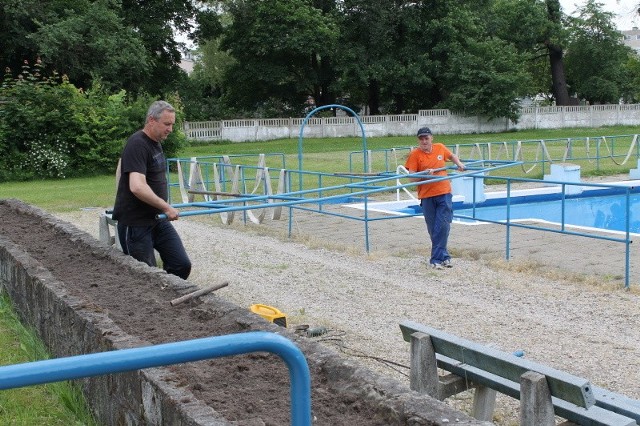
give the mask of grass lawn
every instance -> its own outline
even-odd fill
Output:
[[[47,384],[0,391],[0,425],[48,425],[52,426],[87,425],[92,425],[96,424],[92,419],[80,389],[67,382],[58,382]],[[28,330],[21,324],[11,306],[10,300],[6,294],[0,294],[0,365],[9,365],[45,359],[49,357],[45,347],[32,331]]]
[[[115,196],[115,180],[113,175],[81,178],[0,183],[0,198],[16,198],[51,212],[67,212],[90,207],[112,207]],[[444,143],[452,148],[457,144],[472,145],[477,143],[546,140],[622,135],[640,134],[640,127],[617,126],[612,127],[526,131],[485,134],[457,135],[435,135],[435,141]],[[361,138],[338,138],[304,139],[302,145],[303,169],[321,172],[340,172],[349,171],[350,155],[362,165],[362,156],[353,152],[362,151],[363,142]],[[280,140],[242,143],[220,142],[204,144],[194,144],[185,148],[180,154],[180,158],[211,156],[274,153],[283,154],[287,169],[298,170],[298,149],[299,141],[295,139],[282,139]],[[411,136],[372,138],[367,140],[367,150],[376,150],[415,146],[416,138]],[[582,175],[623,173],[636,166],[634,159],[619,167],[614,161],[604,158],[598,172],[589,170],[595,163],[584,161]],[[542,178],[542,173],[539,167],[533,175],[525,175],[520,168],[512,168],[508,171],[513,176],[532,178]],[[256,165],[256,156],[238,158],[238,163]],[[554,158],[562,157],[560,151],[565,144],[561,143],[551,153]],[[626,142],[626,146],[617,146],[617,152],[626,153],[630,142]],[[276,156],[268,161],[274,161],[280,168],[281,160]],[[526,160],[533,161],[535,154],[529,153]],[[396,163],[403,164],[404,158],[395,158]],[[377,159],[378,163],[382,161],[381,156]]]

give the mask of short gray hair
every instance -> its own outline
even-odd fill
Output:
[[[162,100],[159,100],[152,103],[149,108],[147,112],[147,119],[151,117],[158,120],[163,112],[166,111],[175,113],[175,110],[172,105],[167,102]]]

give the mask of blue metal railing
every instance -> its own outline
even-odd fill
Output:
[[[454,145],[448,144],[449,149],[455,152],[458,157],[467,161],[483,160],[488,162],[497,160],[521,162],[523,170],[527,174],[535,169],[543,176],[554,162],[572,162],[581,164],[585,169],[596,171],[603,169],[603,160],[608,160],[614,164],[620,166],[632,159],[638,160],[640,156],[640,144],[637,140],[638,134],[621,135],[526,140],[492,141],[473,143],[461,143]],[[398,153],[411,150],[412,146],[369,150],[371,162],[374,156],[377,160],[378,170],[393,171],[389,156],[393,155],[396,165],[404,162],[404,158],[398,158]],[[351,151],[349,158],[349,170],[353,171],[353,156],[362,155],[362,151]],[[540,169],[535,168],[539,165]]]
[[[373,217],[369,215],[368,204],[373,195],[417,186],[417,181],[404,184],[392,183],[399,178],[406,179],[414,176],[383,172],[375,174],[328,173],[286,170],[286,188],[291,188],[291,181],[295,174],[299,174],[301,181],[304,175],[310,189],[273,194],[257,195],[244,193],[233,199],[229,199],[195,203],[174,204],[174,207],[188,209],[198,208],[201,210],[190,210],[181,212],[181,216],[222,213],[236,211],[244,211],[261,208],[276,208],[285,207],[289,209],[289,235],[291,237],[295,210],[314,212],[364,222],[364,240],[366,252],[370,251],[369,236],[369,223],[382,220],[400,219],[407,216],[393,216],[386,215]],[[564,234],[623,243],[625,247],[625,287],[628,288],[630,283],[630,252],[631,234],[629,224],[629,204],[627,200],[627,224],[624,238],[598,235],[592,232],[574,232],[566,229],[564,215],[559,220],[560,229],[516,223],[510,218],[511,206],[510,182],[542,182],[537,179],[518,178],[489,175],[490,172],[515,166],[524,163],[502,160],[478,161],[466,161],[467,171],[443,177],[430,177],[431,182],[448,179],[452,180],[467,177],[473,177],[473,199],[470,206],[474,210],[479,202],[475,199],[476,185],[483,185],[485,179],[504,180],[509,190],[506,199],[506,221],[493,221],[475,217],[475,212],[471,217],[454,214],[458,218],[506,225],[506,256],[509,260],[510,250],[511,228],[516,227]],[[325,207],[337,203],[353,202],[358,196],[364,204],[364,216],[345,214],[340,211],[332,211]],[[617,185],[578,183],[544,180],[545,184],[554,184],[561,187],[561,194],[565,194],[565,188],[572,185],[595,186],[610,188]],[[244,171],[256,168],[251,166],[239,166],[241,181],[245,183]],[[315,179],[316,187],[311,184]]]
[[[364,127],[360,118],[353,110],[346,106],[335,104],[326,105],[316,108],[308,113],[301,125],[300,128],[298,143],[298,171],[303,172],[303,135],[305,126],[311,117],[318,112],[327,109],[341,109],[350,113],[357,122],[361,130],[363,149],[362,151],[363,155],[364,172],[369,172],[368,165],[368,155],[366,135]],[[302,173],[299,182],[299,190],[303,189]]]
[[[548,226],[519,223],[511,218],[512,200],[512,190],[511,186],[513,182],[540,182],[540,180],[523,178],[495,177],[490,178],[506,181],[505,220],[493,220],[476,217],[476,209],[478,202],[475,198],[475,191],[473,191],[474,198],[471,202],[472,215],[465,215],[454,213],[454,218],[497,224],[506,226],[506,238],[505,259],[510,260],[511,228],[518,228],[549,232],[621,243],[625,246],[625,274],[624,285],[627,290],[630,286],[630,262],[631,226],[630,222],[631,212],[631,206],[630,197],[633,187],[613,184],[603,184],[583,182],[568,182],[549,180],[543,181],[547,184],[557,185],[561,188],[560,195],[561,211],[558,223],[559,229]],[[617,189],[623,192],[625,197],[625,225],[622,233],[625,237],[618,237],[602,235],[592,232],[579,232],[566,229],[565,207],[567,200],[567,186],[574,186],[600,188],[608,190]],[[474,180],[474,186],[477,179],[482,183],[487,176],[472,176]]]
[[[281,357],[288,367],[290,376],[291,412],[291,424],[295,426],[311,425],[310,372],[305,358],[300,350],[293,342],[278,334],[258,331],[197,339],[151,346],[61,358],[0,367],[0,389],[6,389],[121,372],[221,357],[261,351],[273,353]]]

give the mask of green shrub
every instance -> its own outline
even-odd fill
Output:
[[[147,108],[154,99],[145,94],[135,99],[129,99],[125,91],[113,94],[108,94],[98,81],[86,92],[71,85],[64,76],[42,77],[40,62],[31,67],[25,62],[21,75],[14,79],[8,72],[0,89],[0,181],[76,177],[114,172],[121,150],[128,136],[143,126]],[[182,132],[176,131],[162,144],[167,157],[174,157],[187,140]],[[182,116],[179,99],[171,96],[167,100],[176,106],[177,118],[176,129],[181,128]]]

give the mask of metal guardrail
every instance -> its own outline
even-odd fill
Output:
[[[581,425],[635,426],[640,423],[640,401],[591,385],[588,380],[485,346],[415,322],[406,320],[399,324],[405,341],[412,343],[411,375],[412,381],[419,389],[432,389],[422,381],[436,381],[438,377],[429,377],[426,373],[434,372],[435,366],[421,365],[429,359],[417,347],[414,354],[413,345],[425,344],[413,333],[418,333],[428,336],[434,353],[437,366],[477,385],[485,386],[517,399],[521,399],[521,387],[520,378],[526,371],[534,371],[545,376],[555,413],[564,418]]]
[[[291,425],[296,426],[304,426],[311,425],[310,373],[306,360],[298,347],[289,339],[274,333],[258,331],[197,339],[151,346],[46,360],[0,367],[0,389],[6,389],[88,377],[106,374],[125,372],[148,368],[262,351],[275,354],[282,358],[288,367],[290,376],[291,414]]]
[[[506,238],[505,259],[510,259],[511,228],[519,228],[563,234],[621,243],[625,245],[625,288],[630,288],[630,252],[632,240],[630,219],[631,213],[631,207],[630,198],[632,187],[616,185],[581,182],[568,182],[552,180],[545,180],[544,184],[551,184],[560,186],[561,215],[558,224],[561,229],[555,229],[550,226],[541,226],[519,223],[511,219],[511,194],[513,182],[541,182],[535,179],[499,177],[491,177],[491,179],[498,179],[506,181],[506,221],[477,218],[475,211],[478,203],[475,199],[475,189],[473,192],[474,198],[468,208],[472,210],[471,216],[454,213],[454,218],[472,220],[506,226]],[[565,218],[565,205],[568,193],[567,186],[571,187],[575,186],[608,189],[618,188],[625,193],[625,228],[622,236],[618,237],[599,235],[595,233],[580,232],[568,230]],[[486,176],[477,176],[472,176],[475,185],[482,185]]]
[[[411,182],[406,184],[392,183],[400,177],[395,173],[326,173],[295,170],[282,170],[279,186],[285,190],[271,193],[257,191],[251,192],[247,190],[248,182],[259,182],[246,174],[254,174],[263,167],[237,165],[242,188],[234,199],[217,199],[206,202],[174,204],[176,208],[201,209],[186,211],[181,216],[224,213],[237,211],[242,212],[258,209],[289,208],[289,237],[292,232],[294,210],[314,212],[364,222],[365,249],[369,253],[369,223],[381,220],[400,219],[407,216],[388,216],[370,215],[368,209],[369,197],[379,193],[390,192],[405,188],[415,187],[419,183]],[[625,247],[625,287],[630,288],[630,252],[631,236],[630,225],[628,220],[624,235],[619,237],[597,235],[596,233],[579,232],[567,230],[564,215],[558,221],[560,229],[524,224],[510,220],[509,211],[509,199],[512,182],[542,182],[538,179],[533,179],[497,176],[492,172],[522,164],[522,162],[499,160],[466,162],[467,172],[431,179],[432,182],[447,179],[453,180],[468,177],[473,178],[473,198],[466,209],[474,209],[479,201],[475,199],[476,185],[484,185],[479,179],[505,180],[507,186],[507,221],[494,221],[476,218],[474,214],[467,216],[454,213],[454,217],[498,224],[507,226],[505,258],[510,259],[510,247],[511,229],[515,227],[591,238],[622,243]],[[351,202],[357,201],[358,196],[364,204],[364,216],[346,214],[328,209],[331,204]],[[545,185],[556,185],[561,187],[561,194],[565,194],[568,188],[575,185],[608,188],[617,187],[615,185],[545,180]],[[310,189],[295,191],[290,190],[296,180],[305,182],[305,187]],[[221,176],[221,184],[223,188],[231,182]],[[203,184],[211,186],[211,181],[205,178]],[[627,220],[629,216],[629,204],[627,195]],[[386,150],[383,154],[390,155],[390,151]],[[403,179],[411,176],[401,175]],[[174,185],[170,183],[170,192]],[[213,163],[201,163],[205,165]]]
[[[630,162],[634,167],[640,156],[640,143],[638,143],[638,134],[620,135],[527,140],[494,141],[488,142],[449,145],[449,149],[464,161],[516,161],[521,163],[522,172],[516,172],[516,176],[525,176],[533,172],[545,175],[552,164],[569,162],[581,165],[585,170],[598,171],[611,166],[622,166]],[[391,172],[400,164],[404,164],[406,156],[416,146],[392,147],[368,150],[368,159],[371,170]],[[362,151],[352,151],[349,155],[349,170],[354,172],[354,157],[362,156]]]

